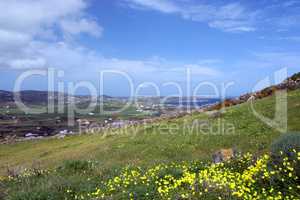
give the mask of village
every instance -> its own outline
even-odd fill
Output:
[[[153,123],[162,120],[175,118],[196,112],[210,111],[211,117],[217,117],[221,113],[216,111],[223,107],[227,107],[243,103],[252,99],[260,99],[271,95],[278,90],[293,90],[300,87],[300,81],[299,74],[297,74],[277,85],[271,86],[259,91],[245,94],[235,98],[227,99],[222,102],[215,101],[207,103],[202,106],[189,110],[185,107],[181,105],[177,106],[172,105],[163,107],[163,110],[161,104],[157,103],[157,99],[151,102],[148,98],[144,101],[139,101],[131,108],[131,112],[124,114],[102,116],[95,112],[91,112],[86,115],[80,115],[76,116],[76,121],[74,126],[67,126],[67,116],[51,114],[52,115],[32,115],[20,114],[13,105],[5,105],[1,107],[0,122],[1,123],[0,138],[0,143],[11,143],[28,140],[35,140],[49,138],[56,138],[61,139],[71,135],[86,134],[100,134],[108,130],[117,129],[126,127]]]
[[[48,138],[56,138],[61,139],[72,135],[101,133],[106,130],[113,129],[119,129],[125,127],[151,123],[159,120],[175,118],[189,113],[190,111],[185,110],[182,106],[177,107],[173,106],[171,107],[167,106],[162,109],[160,105],[156,103],[142,102],[140,101],[131,108],[131,112],[122,115],[122,112],[120,115],[116,114],[103,116],[96,112],[90,112],[85,115],[79,115],[75,117],[75,126],[68,126],[67,121],[67,116],[51,114],[33,115],[22,114],[12,106],[6,106],[2,107],[0,117],[1,128],[0,131],[0,142],[4,144],[30,140],[36,140]]]

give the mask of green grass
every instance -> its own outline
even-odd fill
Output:
[[[279,132],[269,127],[254,116],[248,102],[234,107],[227,108],[220,118],[211,118],[205,113],[195,113],[176,119],[164,120],[160,122],[149,124],[144,127],[140,126],[92,135],[85,135],[68,137],[64,139],[47,139],[39,141],[31,141],[8,145],[0,145],[0,174],[5,175],[8,168],[31,168],[52,169],[56,168],[66,161],[71,160],[92,160],[97,161],[97,165],[90,175],[83,174],[77,175],[51,175],[45,179],[31,180],[25,183],[25,188],[21,190],[25,193],[35,189],[43,191],[56,191],[60,184],[70,184],[70,187],[76,187],[82,184],[87,178],[91,179],[91,185],[95,186],[96,181],[92,178],[100,174],[103,176],[110,176],[118,169],[127,166],[133,166],[150,167],[160,163],[165,163],[196,160],[205,161],[211,160],[211,156],[213,152],[221,148],[226,148],[235,147],[242,152],[251,152],[257,155],[268,151],[272,142],[281,135]],[[295,132],[300,131],[300,125],[299,121],[300,117],[300,90],[296,90],[288,93],[288,132]],[[265,116],[269,117],[274,116],[275,101],[275,97],[269,97],[255,102],[255,109]],[[203,128],[195,127],[203,122],[208,123],[211,130],[207,131],[206,126]],[[7,191],[18,191],[20,186],[13,185],[9,185]],[[90,186],[87,184],[82,186],[82,190],[88,189]],[[31,184],[33,189],[27,188],[27,184]],[[234,131],[230,128],[234,126]],[[40,189],[41,184],[44,188]]]
[[[225,113],[218,119],[212,119],[203,113],[196,113],[177,119],[163,121],[159,123],[150,124],[145,127],[137,127],[119,130],[103,138],[103,134],[75,136],[60,140],[56,139],[48,139],[40,141],[31,141],[8,145],[0,145],[0,170],[1,174],[5,173],[7,166],[12,167],[20,166],[29,167],[37,164],[42,167],[54,167],[64,160],[73,159],[94,159],[99,161],[103,168],[107,168],[118,165],[122,166],[130,164],[149,165],[159,162],[163,162],[198,159],[210,159],[211,153],[218,149],[235,146],[240,150],[244,152],[248,151],[252,152],[263,151],[267,150],[273,139],[278,137],[280,133],[267,126],[253,115],[251,111],[248,103],[236,106],[227,109]],[[299,110],[300,106],[300,90],[289,92],[288,99],[288,131],[293,132],[300,130],[300,114]],[[274,111],[275,97],[269,97],[265,99],[256,101],[255,108],[261,113],[267,116],[272,116]],[[207,134],[202,134],[201,131],[207,133],[207,131],[197,128],[194,124],[198,121],[207,121],[213,129]],[[226,126],[231,124],[235,127],[234,134],[229,134],[225,131],[217,131],[220,123]]]

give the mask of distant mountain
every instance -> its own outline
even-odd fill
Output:
[[[12,103],[15,101],[15,97],[19,95],[22,101],[22,102],[32,104],[44,104],[48,102],[48,97],[49,93],[45,91],[36,91],[30,90],[22,91],[14,93],[14,92],[0,90],[0,103]],[[53,98],[53,99],[57,100],[60,93],[56,92],[53,92],[49,98]]]
[[[271,86],[259,91],[242,95],[236,98],[229,98],[219,104],[216,102],[220,102],[220,99],[199,98],[195,97],[184,97],[181,99],[177,97],[168,98],[165,104],[176,105],[181,101],[185,104],[196,103],[197,105],[212,104],[216,104],[210,108],[212,109],[219,108],[223,105],[228,106],[234,105],[242,103],[246,101],[251,97],[256,99],[260,99],[273,94],[276,90],[280,90],[285,89],[292,90],[300,88],[300,72],[293,75],[280,84]],[[23,103],[28,104],[43,104],[43,105],[48,103],[48,99],[52,99],[57,104],[59,97],[63,97],[65,104],[71,99],[77,103],[81,103],[90,102],[92,96],[86,95],[77,95],[73,96],[65,93],[53,92],[42,91],[28,90],[21,91],[16,93],[8,91],[0,90],[0,104],[13,104],[15,100],[14,96],[19,94]],[[141,102],[148,102],[152,104],[159,104],[164,97],[140,97],[137,99]],[[103,95],[97,98],[98,100],[109,101],[125,101],[130,99],[126,97],[112,97],[107,95]]]
[[[13,93],[11,92],[0,90],[0,103],[5,103],[14,101],[13,100]]]
[[[42,91],[30,90],[26,90],[18,92],[12,92],[8,91],[0,90],[0,104],[5,104],[14,103],[15,101],[15,96],[19,95],[23,103],[30,104],[47,104],[49,99],[54,100],[54,102],[58,102],[59,98],[63,98],[65,103],[66,103],[71,99],[78,103],[79,102],[87,102],[91,100],[91,96],[87,95],[74,95],[76,96],[69,95],[65,93],[55,92]],[[110,100],[115,98],[105,95],[103,95],[102,98],[98,97],[96,98],[105,100],[106,101]]]

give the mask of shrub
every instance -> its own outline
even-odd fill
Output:
[[[282,154],[289,156],[290,153],[293,149],[297,151],[298,153],[300,150],[300,133],[288,133],[284,134],[275,141],[271,146],[271,152],[273,156],[278,155],[280,155],[280,152],[282,152]]]
[[[294,168],[293,172],[294,171],[297,177],[300,176],[300,168],[298,155],[299,154],[295,152],[300,152],[300,133],[286,133],[288,134],[284,134],[275,141],[271,146],[271,159],[269,163],[269,167],[272,168],[284,167],[284,163],[283,161],[295,164]]]
[[[0,180],[0,199],[4,199],[4,198],[6,195],[6,193],[4,189],[4,185],[1,181],[1,178]]]
[[[243,156],[218,164],[208,164],[205,166],[200,162],[189,162],[165,164],[161,164],[148,169],[139,168],[135,169],[126,168],[122,173],[101,182],[101,186],[96,188],[93,192],[87,195],[91,199],[176,199],[180,200],[205,199],[209,200],[218,199],[299,199],[298,175],[294,172],[299,164],[300,156],[289,161],[285,158],[281,160],[282,165],[275,167],[272,169],[267,165],[270,160],[269,153],[256,158],[251,154],[246,154]],[[300,152],[293,152],[298,156]]]
[[[290,77],[290,79],[295,81],[300,78],[300,72],[298,73],[297,73]]]
[[[91,161],[81,160],[67,160],[69,161],[65,161],[62,166],[58,167],[57,171],[59,172],[68,173],[83,173],[91,171],[95,168],[95,163]]]
[[[188,162],[161,164],[156,165],[150,168],[134,167],[127,167],[119,171],[115,169],[110,170],[115,174],[105,174],[105,179],[102,175],[90,174],[82,174],[83,171],[90,170],[94,162],[88,161],[69,161],[64,163],[59,170],[66,170],[77,171],[73,174],[67,173],[56,173],[56,170],[51,171],[45,176],[37,176],[34,174],[26,174],[26,179],[20,178],[24,176],[19,176],[6,182],[7,186],[3,185],[5,189],[9,187],[7,200],[51,200],[62,199],[66,200],[81,199],[93,200],[98,199],[143,199],[147,200],[154,199],[173,199],[182,200],[205,199],[209,200],[218,199],[229,199],[233,200],[242,199],[300,199],[299,186],[299,176],[296,172],[300,164],[300,152],[293,151],[291,153],[292,157],[282,157],[279,165],[270,167],[268,165],[271,160],[269,154],[262,155],[256,158],[252,154],[248,153],[244,155],[222,163],[216,164],[197,162]]]

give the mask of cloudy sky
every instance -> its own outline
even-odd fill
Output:
[[[229,95],[236,95],[250,91],[258,81],[269,75],[272,79],[274,71],[287,67],[289,75],[300,70],[300,0],[263,0],[259,1],[201,0],[53,0],[0,0],[0,89],[12,90],[15,82],[20,75],[29,70],[45,69],[52,68],[64,71],[64,75],[55,80],[66,82],[90,81],[98,88],[101,70],[114,70],[126,73],[132,80],[135,87],[144,82],[152,82],[158,85],[164,95],[169,94],[175,91],[174,87],[168,86],[168,82],[178,83],[186,91],[186,68],[191,71],[192,88],[197,84],[203,81],[210,81],[218,85],[229,82],[234,80],[235,85],[230,88]],[[105,77],[105,93],[109,95],[122,96],[127,95],[129,90],[128,81],[122,75],[109,75]],[[22,89],[35,89],[42,90],[47,89],[46,77],[33,76],[25,80]]]

